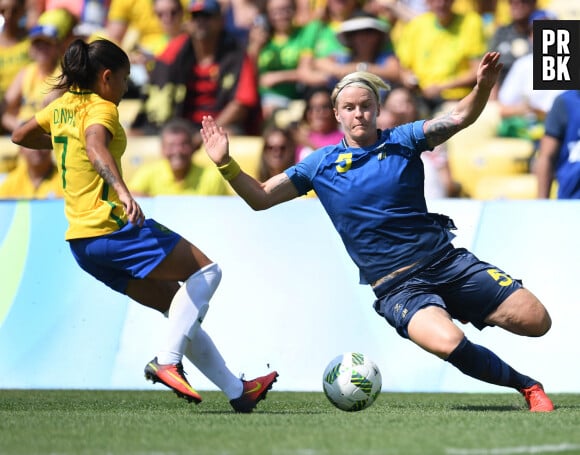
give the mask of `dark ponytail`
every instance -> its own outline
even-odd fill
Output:
[[[61,65],[61,74],[55,87],[58,89],[67,89],[74,85],[80,89],[92,89],[97,79],[99,72],[104,69],[109,69],[113,72],[123,68],[130,68],[130,63],[127,54],[118,46],[109,40],[103,39],[98,39],[91,42],[87,43],[81,39],[77,39],[70,44],[65,53]]]

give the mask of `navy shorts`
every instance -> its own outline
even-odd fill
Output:
[[[113,289],[124,294],[130,279],[143,279],[164,260],[167,255],[172,251],[182,237],[152,219],[146,219],[142,227],[137,226],[129,223],[119,230],[109,234],[93,238],[75,239],[69,241],[70,248],[75,259],[81,268]]]
[[[432,263],[412,274],[377,298],[374,304],[375,310],[393,326],[402,337],[409,338],[407,327],[410,320],[417,311],[427,306],[435,305],[445,309],[453,318],[471,323],[480,330],[489,325],[483,321],[510,295],[522,286],[521,281],[511,278],[508,274],[488,263],[479,260],[474,254],[463,248],[454,248]]]

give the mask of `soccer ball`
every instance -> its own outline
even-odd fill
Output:
[[[379,369],[373,361],[360,353],[348,352],[334,358],[325,369],[323,376],[323,389],[326,396],[331,403],[339,409],[346,411],[359,411],[369,407],[375,401],[381,390],[382,384],[382,377]]]

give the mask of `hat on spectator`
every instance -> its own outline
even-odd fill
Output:
[[[192,0],[189,5],[188,12],[195,13],[204,13],[212,15],[217,15],[221,13],[221,8],[219,2],[216,0]]]
[[[35,26],[30,29],[29,34],[30,40],[43,39],[50,41],[61,42],[70,35],[76,23],[75,16],[66,9],[64,8],[56,8],[47,10],[41,14]]]
[[[534,11],[530,14],[530,15],[528,19],[528,24],[531,26],[535,20],[557,20],[557,16],[552,12],[547,10],[539,9]]]
[[[371,14],[361,13],[359,15],[354,15],[349,19],[342,22],[337,32],[337,38],[342,45],[347,45],[347,35],[350,33],[365,30],[374,30],[384,34],[386,36],[388,32],[389,28],[387,24]]]

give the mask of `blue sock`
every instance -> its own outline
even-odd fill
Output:
[[[520,390],[531,386],[539,382],[525,375],[520,374],[487,348],[471,343],[465,336],[460,343],[446,360],[465,374],[474,378],[493,384],[510,387]]]

